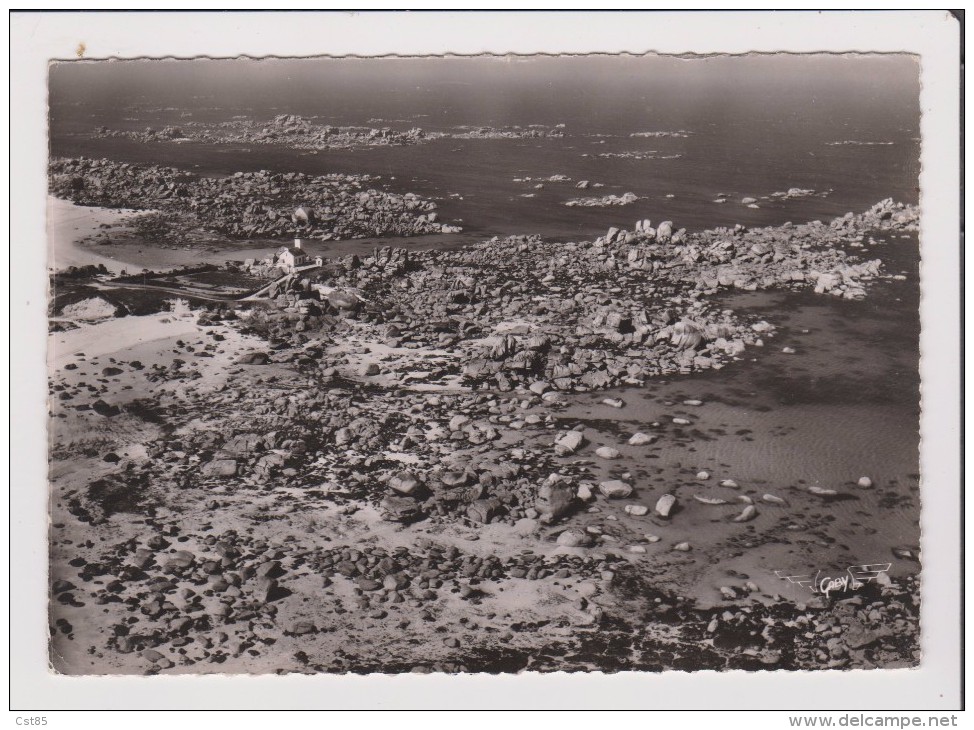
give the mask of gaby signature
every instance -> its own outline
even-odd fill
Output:
[[[844,572],[839,574],[827,573],[821,569],[816,572],[798,575],[778,570],[774,571],[776,576],[789,582],[810,589],[813,594],[822,594],[827,598],[833,593],[844,593],[856,591],[871,582],[884,582],[886,578],[885,574],[890,570],[892,563],[876,563],[849,566]]]

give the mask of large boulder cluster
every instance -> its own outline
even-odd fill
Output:
[[[556,391],[583,391],[639,384],[654,376],[721,368],[773,333],[774,327],[763,321],[748,322],[714,304],[708,297],[728,288],[747,291],[777,287],[805,288],[849,299],[862,298],[869,283],[883,275],[880,260],[859,260],[841,247],[856,245],[870,230],[905,230],[916,226],[917,210],[884,201],[860,216],[847,215],[834,221],[756,229],[741,226],[689,233],[666,220],[653,227],[649,220],[638,220],[632,231],[614,228],[592,242],[554,243],[535,237],[496,238],[458,251],[407,252],[402,249],[378,249],[370,257],[343,257],[318,276],[337,292],[354,292],[353,305],[342,310],[324,300],[325,313],[381,327],[382,338],[398,346],[441,348],[447,350],[467,381],[507,390],[520,386]],[[284,300],[284,310],[294,315],[301,306],[313,317],[313,305]],[[314,283],[307,282],[304,296],[314,297]]]
[[[296,228],[291,215],[297,206],[314,211],[313,219],[302,228],[302,237],[324,239],[373,237],[382,235],[407,236],[443,232],[443,224],[436,222],[435,204],[412,193],[398,194],[367,187],[376,180],[367,176],[339,175],[314,176],[301,173],[240,172],[224,177],[203,177],[172,168],[83,158],[52,160],[49,167],[50,189],[54,195],[82,205],[162,211],[163,215],[155,224],[177,231],[204,230],[235,239],[292,237]]]

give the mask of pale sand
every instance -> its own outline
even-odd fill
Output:
[[[146,268],[156,271],[166,270],[186,265],[198,265],[206,263],[222,263],[227,260],[254,257],[278,248],[269,249],[265,246],[257,249],[214,250],[208,247],[192,249],[161,248],[152,244],[131,240],[132,230],[126,226],[134,217],[154,211],[139,211],[131,209],[114,209],[76,205],[72,202],[48,196],[47,221],[48,249],[48,271],[62,270],[70,266],[78,266],[104,264],[109,271],[117,275],[126,270],[130,273]],[[109,245],[85,244],[80,243],[97,234],[108,232],[118,234],[121,239]]]
[[[59,370],[82,353],[88,358],[102,356],[141,344],[172,337],[192,334],[198,331],[195,315],[187,314],[163,313],[143,316],[129,316],[84,326],[64,332],[52,333],[49,338],[48,365],[51,370]]]
[[[98,399],[123,408],[130,402],[144,397],[155,399],[165,394],[183,396],[191,390],[196,398],[204,397],[203,393],[224,387],[234,362],[244,353],[262,344],[256,339],[224,325],[198,326],[195,313],[174,313],[131,316],[95,324],[86,324],[75,330],[49,335],[49,361],[57,364],[49,369],[53,382],[66,386],[74,395],[66,402],[55,396],[50,399],[52,448],[67,447],[77,448],[88,443],[101,447],[110,442],[114,451],[122,456],[144,458],[144,442],[160,437],[159,425],[125,413],[111,418],[93,418],[75,406]],[[177,358],[185,360],[201,377],[190,379],[166,379],[158,384],[148,381],[145,376],[157,367],[170,368]],[[107,376],[102,369],[113,364],[121,371]],[[52,480],[58,479],[58,461],[52,460]],[[207,357],[197,356],[206,346],[214,346]],[[91,466],[98,473],[105,465],[97,459]],[[129,363],[138,360],[144,368],[134,369]],[[74,363],[76,369],[64,370],[67,363]],[[87,390],[86,383],[97,390]]]
[[[111,256],[101,254],[79,245],[80,241],[101,231],[103,224],[114,226],[122,224],[126,218],[131,217],[137,211],[78,206],[70,202],[48,195],[47,203],[48,270],[62,270],[70,266],[77,266],[102,264],[113,273],[118,274],[125,268],[126,262],[118,260]]]

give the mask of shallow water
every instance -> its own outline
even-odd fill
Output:
[[[748,348],[741,360],[719,370],[648,383],[644,388],[591,393],[574,399],[564,416],[566,425],[583,422],[590,442],[614,445],[623,452],[623,461],[595,463],[595,478],[617,477],[620,468],[631,470],[636,500],[652,509],[661,493],[674,492],[690,511],[670,525],[646,525],[670,543],[683,540],[710,545],[732,542],[741,528],[726,521],[742,507],[701,507],[692,501],[693,494],[735,500],[743,493],[759,504],[759,533],[792,521],[804,528],[793,533],[778,530],[776,540],[734,557],[732,550],[709,571],[705,569],[690,591],[704,603],[718,600],[719,577],[731,568],[751,575],[766,593],[778,592],[800,602],[809,596],[773,577],[773,570],[843,569],[855,563],[893,561],[892,574],[914,573],[917,565],[892,558],[891,547],[919,544],[920,479],[919,468],[919,290],[917,244],[914,236],[875,247],[871,254],[883,258],[891,272],[906,271],[908,280],[874,282],[866,301],[849,301],[808,292],[760,292],[728,295],[722,302],[754,321],[764,319],[778,328],[762,347]],[[660,434],[652,446],[630,447],[625,442],[636,431]],[[838,491],[840,498],[824,501],[805,492],[810,485]],[[766,492],[788,500],[788,508],[765,505],[760,500]],[[623,399],[625,406],[618,410],[602,403],[609,396]],[[868,476],[875,486],[867,490],[855,486],[860,476]],[[719,488],[722,479],[735,479],[740,490]],[[692,422],[682,427],[671,423],[675,416]],[[701,406],[683,405],[688,398],[703,401]],[[701,469],[710,473],[709,480],[696,479]]]

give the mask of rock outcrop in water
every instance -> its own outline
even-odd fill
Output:
[[[563,204],[568,207],[609,207],[629,205],[641,199],[630,191],[621,196],[611,195],[600,197],[592,197],[572,199]]]
[[[530,125],[523,127],[515,125],[498,128],[488,126],[474,127],[458,127],[450,136],[456,139],[527,139],[560,138],[565,136],[565,124],[560,124],[552,127],[541,125]]]
[[[140,226],[152,226],[154,235],[171,238],[195,230],[216,232],[230,238],[240,239],[293,237],[297,223],[291,220],[294,209],[300,207],[312,212],[311,218],[301,223],[303,237],[324,239],[384,236],[408,236],[443,232],[444,224],[436,222],[435,203],[412,193],[398,194],[367,187],[377,179],[366,176],[342,175],[313,176],[300,173],[240,172],[224,177],[203,177],[172,168],[81,158],[52,160],[49,166],[49,184],[52,194],[79,204],[160,211],[163,215],[138,220]]]
[[[212,144],[264,144],[285,146],[289,148],[316,151],[323,150],[416,145],[443,138],[464,139],[526,139],[559,138],[565,136],[565,125],[548,126],[540,125],[494,127],[486,126],[475,127],[461,126],[450,132],[429,132],[417,127],[401,130],[384,127],[340,126],[325,124],[293,114],[281,114],[268,121],[241,119],[215,123],[189,121],[180,127],[168,126],[161,130],[149,128],[142,131],[112,129],[102,126],[94,130],[94,136],[101,138],[124,138],[146,143],[159,142],[192,142]]]
[[[167,126],[160,130],[149,127],[141,131],[129,130],[115,130],[102,126],[95,129],[95,136],[101,138],[125,138],[143,142],[183,142],[192,141],[193,137],[187,134],[181,127]]]
[[[690,136],[691,132],[684,130],[678,130],[674,131],[658,131],[638,132],[632,133],[628,136],[635,138],[686,138]]]
[[[100,137],[133,139],[142,142],[189,141],[203,143],[230,144],[268,144],[283,145],[295,149],[317,150],[383,146],[400,146],[418,144],[444,135],[430,134],[418,127],[402,131],[394,130],[388,127],[377,128],[348,126],[344,127],[318,123],[294,114],[283,114],[265,122],[253,120],[235,120],[218,123],[189,122],[179,128],[167,127],[161,131],[150,129],[144,131],[114,130],[104,127],[97,128],[95,135]]]
[[[654,151],[626,151],[622,152],[609,152],[599,153],[594,156],[604,159],[621,159],[644,160],[662,160],[677,159],[683,156],[682,154],[665,154]],[[589,155],[586,153],[582,154],[583,158]]]

